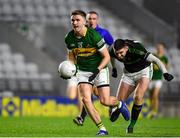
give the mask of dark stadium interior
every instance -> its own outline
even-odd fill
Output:
[[[178,47],[180,47],[180,42],[179,38],[180,30],[180,16],[179,18],[178,14],[180,11],[180,2],[177,0],[165,1],[161,0],[155,1],[148,0],[144,1],[144,6],[154,14],[175,28],[176,28],[176,30],[178,34]]]
[[[166,116],[180,116],[180,103],[175,101],[180,101],[179,87],[180,89],[180,74],[179,70],[180,64],[180,48],[180,19],[179,15],[180,3],[178,0],[165,1],[161,0],[156,1],[150,0],[113,0],[109,1],[99,0],[0,0],[0,92],[1,96],[66,96],[66,90],[67,80],[64,80],[59,77],[57,70],[59,63],[66,59],[66,53],[67,53],[64,41],[65,34],[71,29],[69,17],[72,10],[81,9],[87,12],[91,10],[97,11],[100,15],[101,25],[111,31],[114,38],[126,38],[141,41],[145,45],[147,49],[153,52],[155,48],[154,46],[156,42],[163,42],[167,44],[167,54],[170,59],[171,66],[170,71],[176,78],[170,83],[166,82],[165,81],[160,95],[161,103],[161,112]],[[112,93],[114,96],[119,82],[111,77],[111,87]],[[122,65],[118,64],[119,74],[122,74]],[[178,109],[172,112],[167,112],[174,108],[175,103],[177,105]],[[166,105],[168,101],[170,104]]]

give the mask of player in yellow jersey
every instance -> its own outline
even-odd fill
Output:
[[[116,97],[110,96],[109,77],[109,71],[107,65],[111,59],[104,41],[102,38],[94,29],[86,27],[86,16],[85,12],[80,10],[77,10],[72,12],[71,16],[71,20],[72,30],[66,35],[65,40],[66,45],[68,50],[68,56],[69,60],[77,64],[77,72],[76,76],[78,81],[78,87],[82,97],[82,100],[87,111],[89,115],[93,121],[99,129],[97,135],[108,135],[108,133],[105,127],[102,122],[99,114],[95,108],[92,102],[91,97],[93,89],[92,90],[94,84],[97,87],[98,91],[99,98],[101,103],[102,104],[106,106],[113,106],[120,110],[119,111],[119,112],[123,110],[124,112],[129,113],[125,105],[122,101],[118,101]]]
[[[92,11],[88,12],[88,13],[86,17],[87,22],[87,26],[92,28],[96,30],[95,31],[99,33],[100,35],[104,40],[108,49],[112,46],[114,40],[112,36],[108,30],[98,25],[99,23],[99,14],[95,11]],[[81,109],[79,110],[80,112],[77,117],[74,118],[73,121],[75,123],[79,126],[82,126],[86,116],[87,116],[87,113],[84,107],[83,107],[82,111]],[[117,72],[116,68],[113,68],[112,71],[112,75],[113,77],[117,77]],[[93,89],[93,94],[98,95],[98,92],[96,87],[93,87],[94,91]],[[73,81],[75,81],[74,76],[72,81],[72,78],[70,82],[72,82],[70,83],[75,84],[78,83]],[[73,85],[73,91],[75,87],[74,85]],[[110,66],[109,64],[108,67]]]

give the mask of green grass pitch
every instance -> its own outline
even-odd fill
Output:
[[[89,116],[85,121],[84,126],[78,126],[72,123],[72,117],[61,118],[49,117],[0,117],[0,137],[6,136],[7,137],[62,137],[94,137],[96,133],[98,130],[96,127],[89,118]],[[139,119],[134,130],[134,134],[127,134],[126,135],[125,130],[128,124],[128,122],[124,121],[122,117],[115,122],[114,123],[110,122],[108,118],[104,118],[102,119],[109,133],[108,137],[172,137],[180,137],[180,118],[170,118],[150,119]]]

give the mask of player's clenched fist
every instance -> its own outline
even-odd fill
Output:
[[[96,69],[93,73],[89,78],[88,81],[90,82],[95,79],[95,78],[98,74],[100,71],[99,69]]]
[[[174,78],[173,75],[172,75],[168,73],[164,73],[163,75],[165,80],[170,81]]]

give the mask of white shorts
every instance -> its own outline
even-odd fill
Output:
[[[109,76],[109,70],[107,66],[106,68],[102,69],[93,81],[89,82],[88,80],[91,75],[93,74],[92,72],[88,72],[79,70],[78,71],[76,75],[77,76],[78,84],[83,83],[88,83],[92,85],[94,85],[98,87],[109,86],[109,81],[110,83]]]
[[[153,73],[153,67],[151,63],[151,65],[142,70],[139,71],[134,73],[130,73],[126,71],[123,73],[121,80],[121,82],[124,82],[130,85],[135,86],[137,81],[141,78],[144,77],[149,78],[151,81]]]
[[[71,79],[68,79],[68,86],[77,86],[78,85],[78,81],[76,76],[72,76],[74,77],[71,77]]]
[[[163,83],[163,81],[161,80],[152,80],[149,86],[150,89],[157,88],[161,88]]]

